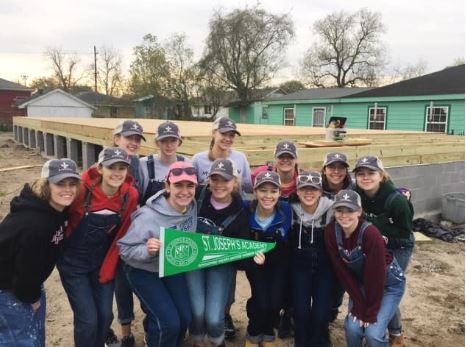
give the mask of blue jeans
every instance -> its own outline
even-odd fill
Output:
[[[175,347],[182,346],[185,335],[192,318],[188,291],[184,274],[170,276],[168,277],[159,278],[157,273],[150,272],[125,265],[125,271],[130,285],[134,292],[140,300],[146,314],[145,323],[145,328],[147,328],[147,336],[146,341],[148,347]]]
[[[295,347],[320,346],[330,346],[329,326],[330,316],[337,281],[332,269],[330,263],[322,264],[319,269],[315,269],[306,262],[299,261],[293,261],[291,269],[292,275],[292,293],[294,313],[295,333]],[[297,259],[294,256],[293,260]]]
[[[123,269],[123,264],[120,260],[118,267],[118,270],[115,279],[115,297],[117,306],[118,314],[118,320],[121,325],[129,325],[134,319],[134,311],[133,292],[129,284],[125,273]]]
[[[62,283],[74,314],[74,337],[75,347],[100,347],[104,346],[105,339],[113,318],[112,306],[113,302],[114,282],[103,284],[99,283],[98,279],[99,275],[99,268],[92,271],[85,271],[70,265],[59,262],[57,265]]]
[[[213,344],[218,345],[224,340],[224,311],[230,291],[233,278],[235,271],[231,264],[226,264],[186,273],[186,277],[191,303],[193,318],[190,328],[190,333],[195,343],[201,343],[206,335]]]
[[[7,347],[13,346],[18,347],[45,347],[45,323],[46,301],[44,289],[42,293],[40,300],[40,308],[34,313],[31,304],[20,302],[11,292],[4,290],[0,290],[0,347]]]
[[[413,247],[406,248],[402,248],[396,249],[391,250],[399,265],[405,273],[409,263],[409,262],[413,253]],[[390,334],[399,335],[402,333],[401,311],[398,307],[393,317],[388,326],[388,331],[389,329]]]
[[[398,265],[395,260],[387,269],[387,274],[383,297],[379,311],[377,315],[377,324],[371,324],[366,328],[359,327],[359,320],[353,321],[354,316],[347,315],[344,325],[346,335],[347,347],[362,347],[362,338],[365,337],[369,347],[388,347],[388,340],[386,336],[386,332],[388,324],[398,307],[404,293],[406,283],[403,270]],[[348,312],[352,307],[352,301],[350,299]]]

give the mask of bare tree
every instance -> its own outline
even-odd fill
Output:
[[[458,57],[457,59],[456,57],[451,65],[452,66],[464,65],[465,64],[465,60],[464,57]]]
[[[396,66],[393,68],[393,72],[392,76],[391,81],[387,80],[388,83],[393,83],[421,76],[425,74],[427,69],[427,61],[421,58],[416,63],[412,64],[407,64],[404,66]]]
[[[288,15],[277,15],[271,14],[258,7],[242,9],[237,9],[227,14],[216,11],[210,21],[210,32],[207,39],[207,44],[201,64],[202,68],[209,71],[221,81],[225,88],[235,90],[240,100],[246,104],[251,97],[252,91],[271,79],[282,63],[285,56],[285,49],[294,34],[293,24]]]
[[[50,61],[52,68],[54,72],[54,77],[56,80],[59,87],[68,92],[76,85],[83,76],[78,74],[78,70],[79,58],[74,54],[68,55],[63,52],[62,48],[53,47],[46,49],[45,55]]]
[[[194,54],[192,49],[187,46],[186,39],[186,35],[182,34],[173,34],[166,43],[164,47],[166,55],[168,67],[168,73],[166,85],[166,91],[168,95],[176,100],[177,104],[177,112],[180,119],[185,119],[191,117],[192,113],[190,102],[190,100],[194,93],[194,89],[196,86],[196,70],[193,58]]]
[[[354,13],[349,13],[342,11],[333,13],[314,23],[313,27],[318,39],[305,55],[302,64],[302,71],[312,85],[320,87],[342,87],[358,85],[373,85],[383,65],[384,52],[381,42],[381,35],[385,30],[379,13],[374,13],[364,8]]]
[[[123,77],[122,68],[122,59],[121,55],[119,51],[112,47],[102,46],[99,50],[97,67],[98,65],[98,81],[100,88],[104,91],[106,95],[112,96],[121,94],[122,90]]]
[[[210,118],[214,119],[220,108],[227,100],[226,96],[229,92],[225,86],[219,78],[209,70],[199,69],[197,76],[197,86],[196,91],[198,99],[205,105],[209,105],[211,107],[211,111]],[[230,93],[234,93],[231,90]]]

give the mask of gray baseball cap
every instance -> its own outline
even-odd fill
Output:
[[[333,153],[327,153],[324,159],[323,167],[324,165],[324,167],[336,162],[340,162],[344,164],[347,167],[349,167],[349,165],[347,161],[347,157],[345,154],[336,152],[331,152]]]
[[[340,207],[346,207],[353,211],[356,211],[361,209],[362,208],[360,195],[356,192],[352,190],[341,190],[340,192],[335,195],[333,206],[334,209]]]
[[[358,159],[354,169],[353,168],[353,172],[357,171],[357,170],[362,168],[366,168],[373,171],[383,171],[384,167],[382,162],[378,157],[374,156],[365,156]]]
[[[238,172],[235,164],[232,160],[228,159],[219,159],[213,162],[210,170],[209,177],[213,175],[219,175],[228,180],[230,180],[238,176]]]
[[[141,125],[137,122],[132,120],[125,120],[116,127],[113,131],[113,135],[120,135],[124,136],[139,135],[145,141],[146,141],[145,137],[143,135],[143,129]]]
[[[182,138],[180,135],[179,127],[174,123],[169,121],[160,124],[157,129],[156,140],[161,140],[167,138],[175,138],[182,142]]]
[[[276,158],[284,154],[288,154],[292,156],[295,159],[297,159],[297,152],[296,147],[294,143],[290,141],[285,140],[280,142],[279,142],[276,147],[274,155],[275,157]]]
[[[129,165],[130,163],[130,159],[126,151],[120,148],[116,147],[107,147],[102,150],[99,154],[97,163],[107,167],[115,163],[121,162]]]
[[[221,133],[234,132],[241,137],[241,133],[237,130],[236,123],[232,120],[227,117],[220,117],[215,120],[213,124],[213,130],[217,130]]]
[[[74,178],[79,180],[80,176],[77,170],[77,165],[73,160],[66,158],[60,159],[53,159],[49,160],[43,165],[41,174],[41,178],[45,178],[50,182],[55,184],[66,178]]]
[[[281,186],[281,181],[279,176],[276,172],[272,171],[263,171],[258,174],[255,179],[254,185],[254,189],[258,188],[261,185],[265,183],[270,183],[280,188]]]
[[[320,172],[316,171],[301,171],[297,177],[296,180],[296,185],[297,189],[300,189],[306,187],[311,187],[315,188],[319,190],[323,190],[322,185],[322,177]]]

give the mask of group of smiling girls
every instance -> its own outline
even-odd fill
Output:
[[[276,145],[273,163],[257,169],[252,173],[245,155],[232,148],[236,136],[240,134],[233,120],[222,117],[213,122],[212,139],[208,150],[197,154],[190,160],[176,153],[182,142],[178,126],[172,122],[160,123],[155,140],[159,153],[138,159],[138,152],[143,136],[142,127],[135,121],[124,121],[114,131],[114,147],[104,148],[96,164],[82,174],[80,185],[75,163],[53,160],[53,168],[68,163],[71,168],[64,177],[44,168],[41,178],[53,193],[56,185],[68,188],[67,200],[56,208],[53,194],[36,197],[33,188],[28,199],[44,199],[61,217],[46,231],[37,230],[47,237],[68,218],[66,230],[57,240],[53,258],[47,257],[49,268],[34,282],[33,291],[26,296],[16,271],[0,276],[0,315],[7,311],[4,301],[14,299],[32,309],[24,313],[37,317],[41,306],[45,309],[45,299],[42,285],[55,261],[74,315],[74,339],[76,347],[102,347],[115,337],[111,329],[113,293],[115,293],[122,336],[121,346],[135,346],[130,324],[134,318],[132,292],[138,297],[145,316],[143,323],[146,343],[149,347],[181,347],[188,330],[194,347],[206,346],[206,338],[215,346],[225,346],[225,319],[233,302],[237,270],[244,270],[251,287],[251,295],[246,306],[248,320],[245,346],[275,347],[275,328],[282,308],[287,307],[293,315],[296,347],[331,346],[329,328],[335,303],[341,303],[340,287],[349,294],[349,305],[345,323],[347,347],[361,347],[364,339],[368,346],[404,346],[398,307],[405,289],[405,271],[414,247],[411,224],[412,210],[406,198],[398,193],[378,158],[371,156],[359,158],[354,169],[355,183],[351,177],[346,156],[342,153],[327,153],[321,171],[299,170],[296,146],[291,141],[282,141]],[[266,254],[259,252],[253,258],[181,274],[159,278],[157,262],[161,248],[160,227],[276,243],[275,248]],[[31,320],[31,329],[21,334],[0,324],[0,343],[9,335],[18,346],[44,346],[43,313],[37,321]],[[18,230],[7,238],[5,230],[18,211],[13,209],[0,226],[0,249],[22,238]],[[20,259],[11,259],[1,252],[0,265],[8,264],[13,270]],[[26,339],[34,331],[34,343]]]

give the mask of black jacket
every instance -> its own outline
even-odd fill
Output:
[[[41,286],[51,273],[57,261],[67,222],[67,211],[60,212],[51,207],[48,201],[42,200],[33,195],[30,186],[26,184],[19,195],[10,202],[10,212],[0,224],[0,289],[11,291],[20,301],[27,303],[33,303],[39,300],[41,293]]]
[[[198,203],[201,203],[198,217],[202,217],[207,219],[214,223],[217,227],[221,226],[227,217],[236,215],[236,218],[222,231],[222,236],[235,238],[248,239],[250,238],[248,219],[248,213],[243,207],[242,199],[239,193],[235,193],[233,196],[233,200],[231,204],[225,208],[220,210],[215,210],[210,201],[212,195],[208,187],[205,191],[201,201],[199,201],[199,195],[201,195],[202,187],[198,192]],[[234,266],[239,269],[243,269],[248,266],[250,259],[247,259],[234,262]]]

